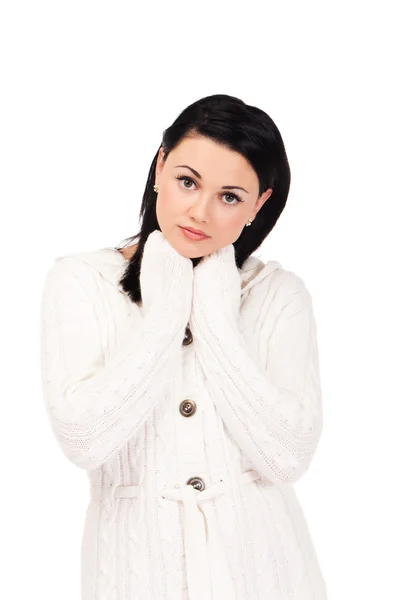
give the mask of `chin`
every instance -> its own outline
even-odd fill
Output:
[[[207,255],[209,253],[199,253],[197,250],[197,252],[194,250],[191,252],[186,251],[177,249],[178,252],[183,256],[190,259],[201,258]]]

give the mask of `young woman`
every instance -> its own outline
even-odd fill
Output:
[[[325,600],[325,584],[306,522],[292,485],[308,470],[322,431],[322,404],[316,329],[311,297],[303,280],[273,259],[265,263],[252,255],[272,230],[286,204],[290,183],[290,170],[281,135],[271,118],[263,111],[229,95],[213,95],[199,100],[185,109],[163,134],[162,143],[151,165],[140,211],[141,231],[129,240],[138,242],[122,249],[110,247],[58,257],[45,279],[42,307],[42,366],[44,395],[52,429],[66,457],[88,473],[91,494],[82,541],[82,600]]]

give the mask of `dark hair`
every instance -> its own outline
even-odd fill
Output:
[[[252,166],[258,177],[259,183],[259,196],[269,188],[274,190],[257,214],[250,227],[244,227],[242,233],[234,243],[236,264],[240,269],[244,262],[262,243],[273,228],[285,206],[289,191],[291,174],[283,141],[280,132],[271,118],[261,109],[247,104],[238,98],[223,94],[217,94],[202,98],[184,109],[170,127],[163,131],[162,143],[165,161],[173,149],[186,138],[198,136],[206,137],[244,156]],[[139,233],[127,239],[131,242],[138,239],[138,245],[119,283],[134,302],[141,302],[140,277],[140,269],[144,246],[149,235],[156,229],[161,230],[156,215],[157,194],[154,190],[156,164],[159,152],[159,148],[151,164],[140,210],[141,228]],[[194,267],[201,261],[202,257],[191,258]]]

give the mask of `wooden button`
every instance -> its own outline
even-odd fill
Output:
[[[185,332],[185,336],[182,343],[185,347],[186,346],[193,342],[193,337],[191,332],[189,326],[187,326]]]
[[[205,488],[205,483],[203,479],[199,477],[192,477],[187,481],[187,485],[192,485],[195,489],[199,491],[203,491]]]
[[[187,399],[183,401],[182,401],[179,407],[180,413],[185,417],[189,417],[196,413],[196,404],[193,400]]]

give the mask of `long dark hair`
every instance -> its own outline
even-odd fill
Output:
[[[259,196],[269,188],[273,189],[272,194],[259,210],[251,226],[243,228],[241,235],[234,243],[236,264],[240,269],[244,262],[262,243],[273,228],[285,206],[290,186],[291,173],[283,141],[280,132],[271,118],[261,109],[247,104],[238,98],[223,93],[205,97],[193,103],[183,110],[171,126],[164,130],[160,147],[163,146],[165,161],[171,151],[185,138],[197,135],[209,138],[231,150],[239,153],[249,161],[258,177],[259,183]],[[149,235],[156,229],[161,230],[156,215],[157,194],[154,190],[156,165],[159,152],[159,147],[151,164],[140,210],[141,227],[139,233],[127,239],[129,243],[138,240],[138,245],[119,283],[134,303],[141,302],[140,278],[140,269],[144,246]],[[201,261],[202,257],[191,258],[194,267]]]

